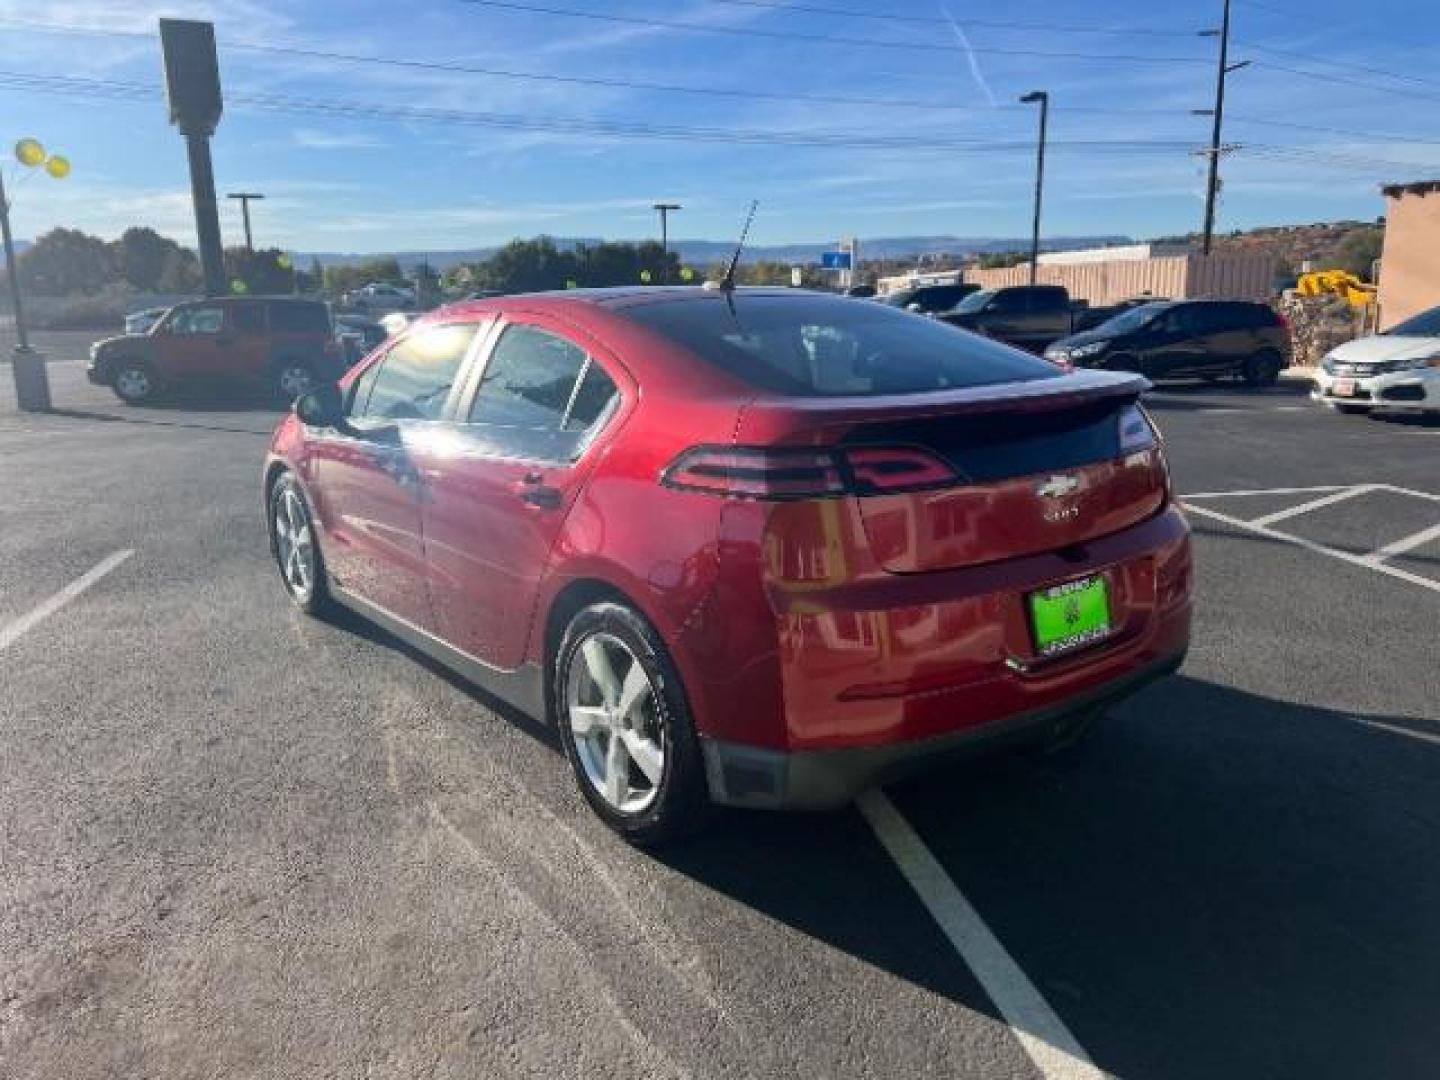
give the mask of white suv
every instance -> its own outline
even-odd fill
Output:
[[[1415,412],[1440,411],[1440,306],[1426,311],[1378,335],[1355,340],[1339,346],[1326,356],[1314,378],[1313,398],[1342,413],[1362,413],[1378,409]]]

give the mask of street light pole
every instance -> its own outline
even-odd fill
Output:
[[[1047,138],[1049,95],[1044,91],[1035,91],[1022,96],[1019,101],[1026,104],[1036,103],[1040,104],[1036,171],[1029,282],[1032,287],[1037,282],[1043,195],[1045,158]]]
[[[246,248],[249,255],[254,253],[249,205],[252,200],[263,200],[265,196],[259,193],[241,192],[243,193],[230,193],[226,196],[231,199],[239,200],[241,204]]]
[[[12,304],[17,342],[16,351],[20,353],[30,353],[30,347],[23,312],[21,290],[19,281],[11,227],[8,196],[4,190],[3,177],[3,170],[0,170],[0,230],[3,234],[4,257]]]
[[[659,214],[660,218],[662,257],[662,284],[669,284],[668,267],[668,216],[671,211],[679,211],[683,207],[679,204],[674,203],[656,202],[653,207]]]

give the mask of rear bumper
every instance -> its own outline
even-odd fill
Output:
[[[1177,671],[1186,656],[1184,647],[1108,682],[1054,704],[999,721],[931,738],[876,746],[788,752],[701,737],[701,745],[711,799],[718,803],[749,808],[820,810],[843,806],[864,790],[926,767],[932,767],[976,753],[1027,739],[1059,721],[1118,702],[1153,681]]]

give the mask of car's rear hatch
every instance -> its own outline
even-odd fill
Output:
[[[1115,532],[1152,516],[1166,504],[1167,478],[1159,445],[1135,402],[1147,385],[1143,379],[1085,372],[1062,378],[900,398],[834,399],[757,403],[746,413],[745,428],[756,437],[765,433],[784,442],[838,446],[848,454],[889,446],[922,450],[947,464],[955,476],[920,490],[858,492],[853,496],[874,561],[892,573],[913,573],[969,566],[1073,546]]]

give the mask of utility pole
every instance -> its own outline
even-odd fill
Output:
[[[1200,31],[1200,37],[1219,37],[1219,48],[1211,146],[1209,150],[1209,164],[1202,251],[1206,256],[1211,253],[1220,180],[1219,173],[1220,160],[1225,148],[1221,146],[1227,78],[1229,74],[1249,65],[1249,60],[1230,65],[1228,58],[1231,18],[1231,0],[1224,0],[1221,29]]]
[[[1019,98],[1021,103],[1030,104],[1036,103],[1040,104],[1033,220],[1029,283],[1032,287],[1037,283],[1043,196],[1044,173],[1048,120],[1049,96],[1046,91],[1034,91]]]
[[[239,200],[241,204],[246,248],[249,255],[254,252],[249,205],[251,201],[263,200],[265,196],[259,193],[230,193],[226,196],[231,199]]]
[[[669,284],[668,257],[668,216],[671,211],[678,211],[683,208],[680,204],[674,203],[656,202],[653,207],[659,214],[660,220],[662,255],[662,284]]]
[[[207,296],[220,296],[227,291],[210,146],[210,139],[223,113],[213,23],[161,18],[159,24],[170,121],[184,136],[188,156],[199,253]]]

